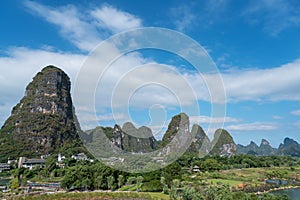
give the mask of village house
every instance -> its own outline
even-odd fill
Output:
[[[18,164],[18,168],[23,168],[21,167],[31,170],[36,167],[43,168],[45,167],[46,161],[43,159],[38,159],[34,158],[32,159],[28,159],[24,157],[20,157],[19,160]]]
[[[75,159],[76,160],[87,160],[88,159],[86,155],[83,153],[79,153],[75,155],[70,156],[72,157],[71,158]]]
[[[61,155],[61,152],[60,154],[59,152],[58,157],[56,164],[58,167],[64,168],[65,167],[65,163],[62,161],[64,161],[66,157]]]
[[[95,162],[94,161],[93,159],[89,159],[85,154],[86,153],[79,153],[75,155],[73,155],[70,157],[76,160],[83,161]]]
[[[192,170],[195,174],[196,173],[200,172],[200,170],[199,166],[195,165]]]
[[[0,163],[0,172],[10,170],[10,165],[7,163]]]

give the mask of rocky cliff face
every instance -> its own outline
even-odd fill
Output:
[[[151,129],[143,126],[137,129],[132,123],[128,122],[123,125],[122,129],[119,125],[115,125],[114,128],[106,127],[98,127],[94,129],[90,130],[86,132],[88,137],[86,137],[85,142],[88,146],[93,142],[95,146],[100,145],[108,149],[113,149],[114,152],[123,152],[121,151],[128,152],[141,153],[145,153],[153,151],[157,149],[158,144],[152,133]],[[97,139],[94,137],[97,136]]]
[[[202,157],[208,154],[211,148],[211,143],[209,139],[205,133],[201,126],[194,124],[192,128],[191,133],[194,138],[193,137],[193,141],[189,149],[187,150],[190,152],[194,152],[198,153],[200,157]]]
[[[170,123],[169,122],[168,128],[162,139],[161,146],[162,147],[166,147],[164,150],[163,154],[167,155],[171,153],[175,153],[173,154],[184,152],[190,147],[185,145],[191,144],[190,143],[192,136],[189,130],[189,120],[188,116],[184,113],[180,113],[180,114],[173,116]]]
[[[283,143],[281,143],[278,149],[278,152],[276,152],[280,155],[286,155],[300,157],[300,144],[294,140],[289,138],[285,138]]]
[[[259,150],[259,147],[255,142],[251,141],[249,145],[244,146],[239,144],[237,146],[237,154],[246,154],[257,155]]]
[[[272,155],[276,154],[276,152],[277,150],[271,146],[269,142],[267,140],[263,139],[262,140],[258,150],[258,155]]]
[[[11,157],[40,155],[50,153],[70,142],[79,141],[75,124],[74,113],[70,92],[70,88],[71,86],[69,77],[61,70],[53,66],[46,67],[33,78],[33,80],[26,88],[25,96],[21,100],[12,110],[11,115],[6,121],[0,131],[0,157],[3,158],[8,155]]]
[[[252,140],[251,143],[249,145],[245,146],[241,145],[237,145],[237,153],[240,154],[245,154],[258,155],[262,155],[266,156],[268,155],[272,155],[276,154],[277,150],[277,149],[272,147],[268,141],[264,139],[263,138],[259,147],[256,143],[255,144]]]
[[[189,117],[185,113],[181,113],[173,117],[164,136],[163,137],[161,145],[164,147],[168,145],[166,149],[166,155],[172,151],[178,150],[178,152],[183,152],[185,148],[187,153],[195,153],[202,157],[208,154],[211,148],[211,144],[209,139],[202,128],[198,125],[193,125],[191,132],[189,130]]]
[[[236,145],[232,137],[226,130],[222,129],[217,129],[214,135],[214,138],[212,142],[212,149],[210,152],[210,154],[214,155],[227,156],[232,156],[236,154]]]
[[[143,126],[137,129],[132,123],[128,122],[123,125],[122,129],[123,131],[122,135],[123,145],[124,150],[134,152],[140,152],[144,153],[146,152],[150,152],[157,149],[157,142],[152,133],[151,129],[147,127]],[[115,132],[113,135],[115,136]]]

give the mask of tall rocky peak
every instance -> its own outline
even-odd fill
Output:
[[[188,134],[189,132],[189,117],[184,113],[180,113],[180,114],[173,116],[170,123],[169,122],[168,128],[162,139],[162,145],[164,146],[170,143],[179,130],[185,130]]]
[[[168,126],[168,128],[162,139],[161,146],[163,149],[162,154],[165,155],[175,155],[177,156],[184,153],[185,151],[190,152],[190,150],[194,150],[194,148],[191,149],[191,144],[192,136],[189,130],[189,117],[184,113],[180,113],[180,114],[173,116]]]
[[[300,157],[300,144],[294,140],[289,138],[285,138],[283,144],[281,143],[278,149],[278,152],[276,152],[280,155],[284,155],[295,156]]]
[[[189,117],[184,113],[180,113],[180,114],[173,116],[166,132],[163,137],[161,145],[164,147],[168,145],[164,153],[168,154],[175,150],[175,148],[179,152],[186,150],[187,153],[195,153],[202,157],[208,154],[210,150],[211,146],[210,140],[205,133],[201,126],[194,124],[190,133],[189,128],[189,124],[190,126]]]
[[[215,132],[213,141],[212,142],[212,149],[210,153],[213,155],[230,156],[234,155],[236,154],[236,150],[237,148],[235,143],[232,137],[226,130],[222,129],[217,129]]]
[[[191,131],[191,135],[193,136],[193,140],[191,145],[189,149],[190,152],[194,152],[198,153],[200,157],[207,155],[209,152],[211,148],[211,144],[209,139],[205,133],[201,126],[194,124]]]
[[[157,149],[158,143],[157,141],[152,134],[152,132],[150,128],[145,127],[141,127],[138,129],[134,127],[132,123],[126,123],[123,127],[123,146],[124,150],[134,152],[141,153],[145,153],[153,151]]]
[[[127,133],[131,135],[132,136],[139,138],[146,138],[153,137],[151,129],[145,126],[141,126],[141,127],[137,129],[131,122],[127,122],[123,124],[122,130]]]
[[[246,154],[257,155],[259,151],[259,147],[255,142],[251,141],[250,144],[249,144],[245,146],[238,144],[237,147],[237,153],[240,154]]]
[[[143,126],[137,129],[132,123],[126,122],[122,128],[116,124],[113,129],[109,127],[98,127],[92,130],[87,131],[87,134],[91,137],[90,141],[94,141],[93,137],[95,132],[97,132],[99,137],[105,137],[100,134],[105,134],[111,142],[111,147],[119,151],[123,151],[139,153],[144,153],[153,151],[157,149],[158,143],[152,134],[151,129]],[[105,142],[104,139],[100,139],[98,145],[105,145],[100,142]],[[100,128],[103,131],[99,131]]]
[[[272,155],[276,154],[276,149],[271,146],[269,142],[270,141],[265,140],[267,139],[262,139],[261,143],[258,150],[258,155]]]
[[[11,115],[6,121],[0,131],[0,141],[1,145],[0,150],[0,157],[4,158],[8,155],[11,157],[40,155],[50,153],[57,149],[74,140],[78,141],[79,138],[77,132],[75,124],[74,110],[70,93],[71,84],[68,75],[59,68],[52,66],[47,66],[33,78],[32,82],[26,87],[25,95],[17,105],[12,110]]]
[[[254,147],[258,147],[258,145],[253,141],[251,141],[249,145],[249,146]]]
[[[261,142],[260,147],[265,146],[269,146],[270,145],[269,141],[265,140],[267,139],[262,139]]]
[[[265,139],[263,139],[262,138],[261,143],[259,146],[255,143],[252,140],[251,143],[249,145],[245,146],[241,145],[237,145],[237,153],[240,154],[244,154],[259,155],[263,155],[265,156],[270,155],[275,155],[277,150],[271,146],[269,142]]]

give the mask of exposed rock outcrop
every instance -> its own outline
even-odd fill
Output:
[[[277,154],[280,155],[286,155],[300,157],[300,144],[294,140],[289,138],[285,138],[283,143],[281,143],[278,149]]]
[[[151,129],[143,126],[137,129],[132,123],[128,122],[123,125],[122,129],[117,123],[114,128],[106,127],[97,127],[94,129],[85,132],[89,139],[87,140],[86,145],[89,146],[93,143],[95,152],[97,151],[97,146],[101,146],[102,149],[111,149],[115,152],[121,152],[126,153],[124,152],[145,153],[150,152],[156,150],[158,145],[156,140],[152,134]]]
[[[214,135],[214,138],[212,142],[212,149],[210,152],[210,154],[214,155],[227,156],[232,156],[236,154],[236,150],[237,148],[235,143],[232,137],[226,130],[222,129],[217,129]]]
[[[202,157],[208,154],[211,148],[211,143],[209,139],[205,133],[201,126],[194,124],[192,128],[191,133],[193,137],[193,141],[189,149],[187,150],[190,152],[194,152],[198,153],[200,157]]]
[[[68,75],[58,68],[51,66],[46,67],[34,77],[31,83],[26,88],[25,96],[21,100],[12,110],[11,115],[6,121],[0,131],[0,157],[3,159],[8,156],[12,157],[25,156],[31,157],[50,153],[59,148],[65,145],[73,143],[80,143],[75,124],[75,116],[70,91],[71,84]]]
[[[161,147],[165,147],[164,148],[163,154],[167,155],[171,153],[184,153],[190,146],[192,138],[192,136],[189,130],[189,117],[184,113],[180,113],[180,114],[173,116],[170,123],[169,122],[168,128],[162,139],[161,146]]]

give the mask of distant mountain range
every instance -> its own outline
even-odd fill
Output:
[[[285,138],[283,142],[283,143],[280,144],[278,148],[274,148],[270,145],[268,141],[264,139],[263,138],[259,147],[256,143],[255,144],[252,140],[249,145],[245,146],[238,144],[237,147],[237,153],[239,154],[243,154],[262,155],[284,155],[300,157],[300,144],[294,140],[289,138]]]
[[[125,123],[122,128],[118,124],[113,127],[100,127],[84,132],[81,130],[75,114],[70,92],[70,80],[66,73],[54,66],[47,66],[33,78],[32,82],[26,87],[25,95],[20,101],[12,110],[11,115],[5,122],[0,131],[0,161],[5,161],[8,157],[15,158],[22,156],[32,157],[47,154],[55,153],[67,148],[76,148],[85,149],[83,145],[82,141],[86,144],[93,144],[96,140],[100,144],[109,148],[113,148],[115,152],[122,151],[138,153],[143,153],[152,152],[161,148],[164,150],[159,154],[169,155],[175,149],[186,148],[188,153],[195,153],[201,156],[208,154],[214,155],[229,156],[237,154],[268,155],[281,155],[300,156],[300,145],[295,141],[289,138],[285,138],[284,141],[277,149],[272,147],[264,138],[259,146],[253,142],[246,146],[240,145],[236,145],[232,137],[229,132],[223,129],[217,129],[211,142],[203,129],[198,125],[193,125],[191,132],[189,129],[190,125],[189,118],[186,114],[181,113],[173,117],[161,141],[157,141],[153,135],[150,128],[144,126],[137,128],[130,122]],[[192,139],[192,143],[187,147],[183,145]],[[104,144],[105,138],[109,139],[109,143]]]

